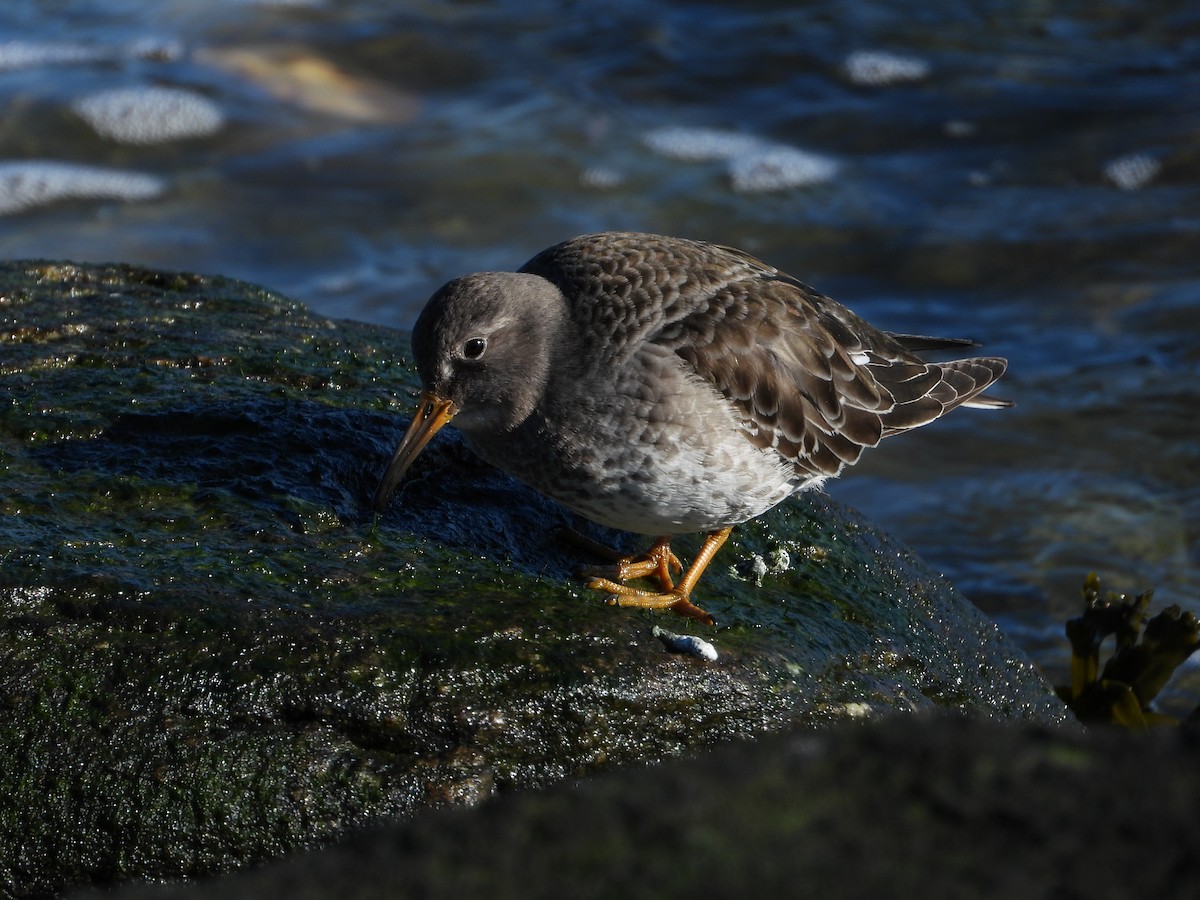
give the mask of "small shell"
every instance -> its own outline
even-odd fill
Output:
[[[661,640],[666,648],[673,652],[688,654],[711,661],[717,660],[718,656],[717,650],[713,644],[696,636],[675,634],[656,625],[652,630],[652,634]]]

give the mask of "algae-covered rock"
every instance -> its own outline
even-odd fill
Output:
[[[1130,900],[1194,900],[1200,878],[1200,816],[1200,743],[1186,730],[1135,735],[1115,730],[1072,732],[933,716],[911,716],[745,742],[665,765],[628,769],[574,785],[501,797],[474,811],[440,810],[385,828],[364,830],[338,845],[248,872],[183,884],[130,886],[115,893],[120,900],[453,900],[558,900],[565,897],[683,899],[732,897],[918,900],[949,898],[976,900]],[[93,891],[70,900],[101,900]]]
[[[863,713],[942,707],[1013,719],[1060,721],[1064,709],[1022,654],[979,613],[903,548],[822,497],[801,498],[740,529],[701,583],[697,598],[724,624],[714,631],[666,614],[612,608],[570,577],[581,555],[555,531],[581,521],[473,458],[449,433],[423,453],[392,509],[376,522],[369,498],[407,419],[414,384],[405,334],[321,318],[285,298],[234,281],[115,267],[13,263],[0,266],[0,764],[0,881],[14,897],[47,894],[72,884],[222,871],[328,841],[347,828],[667,755],[736,738]],[[694,631],[717,647],[717,660],[670,652],[653,628]],[[589,529],[589,534],[635,547],[640,540]]]

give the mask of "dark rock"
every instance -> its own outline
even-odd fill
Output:
[[[585,784],[499,798],[474,811],[442,811],[385,829],[365,830],[336,847],[251,872],[188,885],[144,886],[119,892],[120,900],[191,900],[287,897],[291,900],[389,900],[482,897],[494,898],[628,897],[647,898],[817,897],[827,900],[958,898],[1054,898],[1186,900],[1195,896],[1200,863],[1194,848],[1200,844],[1200,745],[1194,732],[1165,729],[1151,734],[1102,731],[1082,734],[939,717],[915,716],[759,740],[710,752],[696,758],[595,778]]]
[[[349,828],[674,754],[731,739],[885,711],[942,708],[1013,720],[1063,721],[1065,710],[1016,646],[911,553],[822,496],[801,498],[738,530],[697,591],[724,626],[698,630],[673,616],[611,608],[570,577],[580,553],[554,536],[558,526],[579,525],[569,514],[471,457],[450,435],[428,448],[388,514],[374,522],[369,499],[406,420],[413,386],[406,336],[383,329],[321,319],[295,303],[238,282],[117,267],[6,263],[0,272],[0,707],[0,882],[15,896],[47,895],[73,884],[219,872],[328,842]],[[697,632],[719,648],[716,662],[670,652],[652,632],[654,624]],[[588,531],[636,547],[635,538]]]

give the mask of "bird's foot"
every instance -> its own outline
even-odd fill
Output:
[[[670,536],[663,536],[641,557],[624,556],[575,532],[570,532],[571,538],[577,543],[613,560],[615,564],[607,567],[584,567],[580,573],[589,578],[588,587],[609,593],[609,603],[615,605],[670,610],[711,625],[717,624],[715,618],[691,602],[690,593],[714,555],[724,543],[732,530],[731,526],[709,532],[695,558],[677,586],[670,573],[683,571],[683,565],[669,548]],[[624,581],[651,576],[658,577],[660,592],[647,591],[629,586]]]
[[[587,584],[589,588],[606,592],[610,595],[608,601],[612,605],[657,609],[669,609],[675,613],[695,619],[711,626],[716,626],[716,619],[709,613],[692,603],[688,594],[679,588],[674,587],[659,593],[644,591],[601,577],[592,577]]]
[[[623,586],[625,582],[645,577],[657,577],[663,592],[670,592],[675,586],[671,573],[683,573],[683,564],[670,549],[668,537],[659,538],[646,553],[640,556],[624,554],[571,530],[569,536],[571,540],[595,555],[610,559],[611,563],[605,566],[583,566],[578,569],[581,576],[617,583]]]

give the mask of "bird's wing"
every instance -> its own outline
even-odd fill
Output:
[[[712,253],[731,256],[730,278],[701,302],[693,302],[690,313],[665,325],[651,340],[670,349],[737,406],[747,438],[758,447],[775,449],[805,475],[834,475],[882,438],[930,422],[956,406],[972,401],[1004,372],[1005,362],[995,357],[930,364],[911,353],[901,341],[873,327],[841,305],[796,280],[738,251],[713,247]],[[943,346],[939,339],[920,338],[922,345]]]
[[[747,438],[758,447],[775,449],[804,476],[834,475],[886,436],[924,424],[960,404],[990,405],[989,398],[975,398],[1004,371],[1005,361],[993,357],[928,364],[909,350],[956,346],[965,342],[906,335],[895,338],[873,327],[841,305],[742,251],[697,241],[643,234],[605,233],[576,238],[539,253],[520,270],[543,276],[560,287],[580,330],[605,346],[608,357],[593,348],[592,358],[613,369],[648,342],[670,350],[735,405]]]

